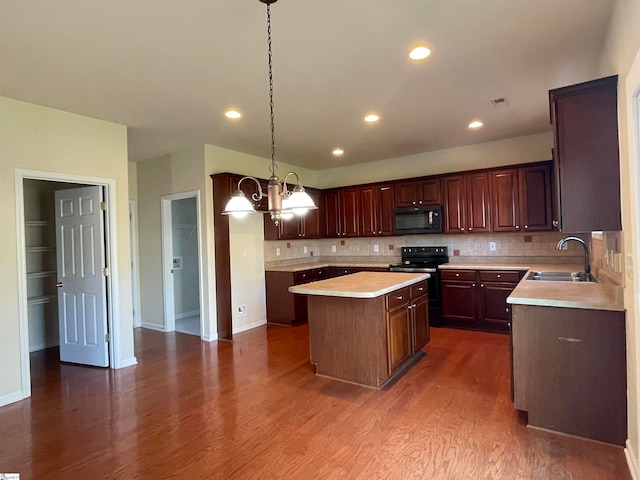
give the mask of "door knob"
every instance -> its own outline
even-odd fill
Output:
[[[56,285],[57,288],[59,288],[63,287],[63,283],[61,282],[57,282]]]

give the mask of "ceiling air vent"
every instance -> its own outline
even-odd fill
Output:
[[[496,108],[501,108],[509,106],[509,101],[507,97],[501,97],[491,100],[492,105]]]

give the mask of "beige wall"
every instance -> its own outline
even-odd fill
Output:
[[[640,290],[639,278],[640,272],[639,262],[640,256],[638,229],[638,189],[639,173],[636,166],[638,161],[638,146],[635,142],[638,127],[634,121],[633,97],[640,85],[640,4],[639,0],[617,0],[611,18],[601,64],[601,76],[619,74],[618,96],[622,209],[623,229],[623,239],[626,274],[624,279],[626,286],[624,294],[627,319],[628,419],[628,432],[627,455],[633,475],[638,479],[638,460],[640,456],[639,420],[638,402],[640,398],[638,377],[639,367],[638,348],[640,344],[640,331],[638,327],[638,294]]]
[[[316,172],[318,187],[324,188],[422,176],[515,164],[551,160],[551,150],[553,143],[551,131],[544,133],[436,151],[351,166],[332,168]]]
[[[113,283],[119,306],[112,319],[120,324],[120,350],[116,363],[120,365],[135,362],[131,321],[131,289],[128,211],[127,127],[0,97],[0,205],[0,221],[7,230],[0,237],[0,304],[2,308],[0,321],[0,404],[19,399],[22,389],[21,378],[18,285],[23,281],[18,275],[18,256],[25,253],[17,251],[15,169],[22,169],[42,171],[68,175],[92,177],[115,180],[116,203],[110,207],[116,209],[117,221],[114,227],[117,235],[117,245],[113,245],[114,266],[118,276]]]

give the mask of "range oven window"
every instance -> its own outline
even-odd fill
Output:
[[[440,205],[433,205],[424,207],[404,209],[396,209],[395,221],[396,233],[401,234],[438,233],[442,233],[442,210]]]

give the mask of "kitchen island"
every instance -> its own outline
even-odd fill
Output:
[[[398,378],[425,354],[422,350],[429,340],[427,289],[428,274],[377,272],[362,272],[335,278],[290,287],[289,291],[295,294],[308,295],[308,313],[310,352],[310,362],[316,365],[316,374],[348,382],[375,388],[381,388]]]

